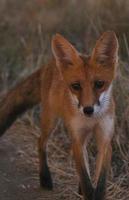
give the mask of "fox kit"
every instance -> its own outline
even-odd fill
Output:
[[[65,126],[72,139],[72,148],[77,170],[79,177],[80,190],[85,200],[103,200],[105,196],[106,175],[110,164],[112,151],[111,142],[114,130],[114,104],[112,96],[112,86],[115,75],[117,65],[118,53],[118,42],[114,32],[110,31],[106,31],[97,42],[90,56],[85,56],[79,53],[65,38],[58,34],[55,35],[52,40],[52,50],[54,58],[48,65],[35,72],[19,84],[13,89],[8,92],[0,103],[0,135],[2,135],[5,131],[12,124],[19,114],[21,114],[28,109],[41,102],[41,135],[38,142],[40,166],[40,182],[41,186],[51,189],[53,188],[51,175],[48,167],[46,151],[47,143],[50,134],[54,128],[59,118],[62,118]],[[95,173],[95,182],[93,187],[90,175],[88,160],[88,155],[86,149],[87,143],[92,132],[94,138],[95,136],[98,151],[97,155]]]

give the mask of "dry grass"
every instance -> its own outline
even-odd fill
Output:
[[[128,63],[129,57],[129,28],[128,24],[129,20],[129,4],[128,0],[101,0],[97,1],[83,0],[81,2],[77,0],[66,1],[60,0],[32,0],[24,1],[8,0],[4,1],[0,0],[0,84],[1,91],[5,90],[12,84],[14,79],[18,79],[27,74],[36,67],[40,66],[48,60],[51,56],[50,45],[51,36],[57,32],[61,33],[65,36],[80,50],[84,52],[90,52],[97,37],[104,31],[110,29],[116,31],[120,44],[120,61],[118,74],[114,89],[115,97],[117,107],[116,114],[116,130],[113,142],[113,154],[111,171],[108,182],[107,193],[107,200],[129,200],[129,103],[129,67]],[[55,184],[58,192],[54,195],[55,199],[67,199],[72,200],[80,198],[77,193],[77,178],[73,162],[71,160],[69,153],[70,142],[62,126],[58,131],[60,134],[55,133],[50,140],[49,145],[49,163],[54,176]],[[29,121],[30,126],[39,131],[37,126],[33,127],[35,112],[31,111],[25,116],[25,120]],[[91,144],[89,148],[89,152],[95,151]],[[90,159],[94,162],[93,152],[90,154]],[[47,199],[51,199],[50,195]]]

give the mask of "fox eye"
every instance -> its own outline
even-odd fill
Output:
[[[100,89],[104,86],[105,82],[101,80],[98,80],[94,82],[94,85],[95,89]]]
[[[77,91],[79,91],[81,88],[81,86],[79,82],[76,82],[71,84],[71,88]]]

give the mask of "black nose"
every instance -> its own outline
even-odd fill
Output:
[[[94,108],[91,106],[87,106],[86,108],[85,106],[83,110],[84,114],[88,115],[92,115],[94,111]]]

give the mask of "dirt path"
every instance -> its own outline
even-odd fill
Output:
[[[77,178],[71,160],[68,155],[69,153],[67,146],[69,145],[68,143],[64,146],[60,141],[64,140],[64,136],[57,137],[53,137],[53,143],[49,142],[50,143],[49,160],[49,164],[51,167],[54,185],[54,189],[52,192],[50,191],[41,190],[39,185],[38,172],[38,166],[37,143],[37,137],[39,134],[39,129],[23,122],[19,120],[18,122],[14,124],[12,128],[0,139],[0,200],[50,200],[71,199],[75,200],[76,199],[80,199],[76,193],[77,187],[76,188],[77,182]],[[66,147],[66,151],[62,150]],[[67,167],[69,164],[69,168]]]

